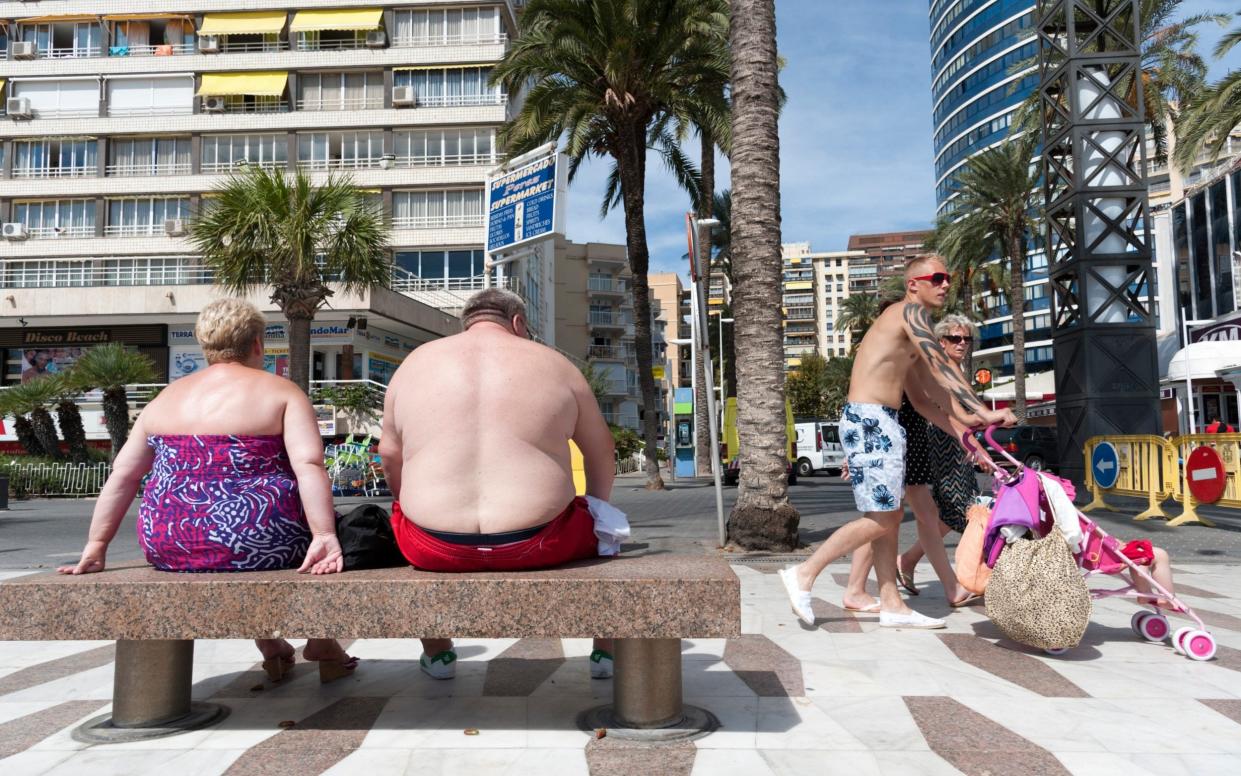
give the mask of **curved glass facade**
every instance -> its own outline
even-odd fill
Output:
[[[1034,0],[930,0],[930,40],[932,77],[933,121],[937,208],[942,213],[952,192],[953,173],[975,152],[1001,141],[1008,132],[1013,111],[1037,86],[1036,66],[1013,76],[1012,66],[1037,54],[1032,37],[1036,4]]]

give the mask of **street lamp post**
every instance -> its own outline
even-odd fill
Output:
[[[708,406],[708,424],[713,449],[710,456],[716,499],[718,539],[721,548],[726,544],[726,528],[724,519],[720,462],[718,452],[719,426],[715,404],[713,370],[707,332],[707,318],[704,301],[705,293],[705,267],[699,266],[698,242],[701,230],[719,226],[720,222],[716,219],[698,219],[691,213],[687,213],[686,218],[689,243],[689,257],[693,287],[691,312],[697,325],[697,331],[693,333],[693,340],[703,354],[703,377]]]

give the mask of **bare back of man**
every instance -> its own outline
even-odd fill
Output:
[[[573,436],[579,410],[575,382],[585,382],[578,371],[556,351],[484,323],[457,335],[421,346],[405,361],[388,386],[393,424],[401,438],[403,465],[399,496],[403,511],[422,527],[443,531],[490,533],[512,531],[546,523],[564,510],[574,496],[568,439]]]

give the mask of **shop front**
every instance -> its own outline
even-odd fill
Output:
[[[154,364],[158,383],[166,382],[168,377],[169,357],[168,327],[160,324],[122,326],[34,328],[0,328],[0,347],[3,353],[4,370],[0,383],[6,386],[26,382],[50,375],[67,372],[82,354],[94,347],[110,343],[119,343],[150,358]]]

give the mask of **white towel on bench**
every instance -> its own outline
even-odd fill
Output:
[[[594,519],[594,532],[598,540],[598,555],[603,556],[613,556],[619,554],[622,541],[630,537],[630,527],[626,515],[608,502],[592,496],[586,496],[591,514]]]

